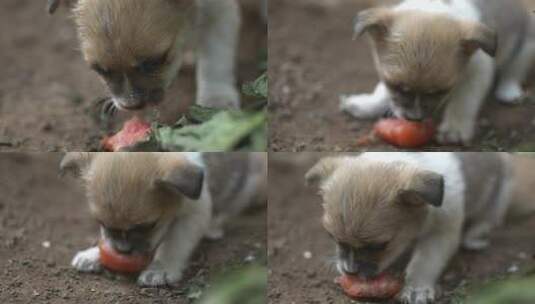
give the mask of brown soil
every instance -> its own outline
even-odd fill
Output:
[[[333,265],[334,245],[321,226],[320,222],[321,212],[320,200],[315,189],[309,189],[304,186],[304,174],[321,155],[317,153],[279,153],[270,154],[270,185],[268,219],[268,257],[270,270],[268,298],[270,303],[337,303],[355,303],[344,296],[342,292],[332,281],[337,275]],[[526,222],[508,225],[494,232],[490,248],[480,252],[460,252],[452,261],[442,277],[440,284],[443,288],[443,295],[437,303],[462,303],[455,301],[463,297],[468,287],[480,284],[486,281],[502,277],[518,267],[517,273],[521,273],[535,265],[535,243],[532,232],[535,228],[535,219]],[[305,252],[310,252],[310,259],[305,258]]]
[[[370,6],[393,1],[351,0],[270,0],[269,45],[270,107],[271,111],[270,123],[270,149],[274,151],[317,151],[394,150],[395,148],[379,142],[368,146],[358,146],[357,141],[371,131],[372,121],[359,121],[338,110],[338,95],[343,94],[371,92],[377,83],[377,78],[370,51],[366,39],[352,40],[352,21],[357,12]],[[473,145],[469,147],[431,145],[425,148],[431,150],[508,150],[535,143],[535,103],[529,102],[520,106],[504,106],[490,99],[479,120],[480,127]],[[535,1],[525,0],[535,5]]]
[[[57,153],[23,154],[4,153],[0,158],[0,250],[0,303],[184,303],[191,303],[211,281],[222,273],[253,262],[264,264],[266,260],[265,211],[259,210],[239,217],[228,226],[226,238],[219,241],[204,241],[196,252],[183,280],[177,288],[138,288],[134,279],[120,278],[104,275],[79,274],[69,266],[75,252],[95,244],[98,230],[97,225],[89,216],[81,186],[74,179],[58,177],[57,168],[61,155]],[[45,242],[49,242],[49,248],[45,248]]]
[[[66,9],[61,10],[51,17],[45,11],[45,1],[25,0],[5,0],[0,2],[0,27],[4,30],[0,42],[0,64],[3,68],[0,78],[0,151],[86,151],[99,149],[99,140],[103,134],[117,128],[120,123],[132,114],[122,114],[108,122],[99,119],[95,100],[108,94],[97,77],[84,63],[79,52],[75,29]],[[266,27],[258,14],[255,0],[243,0],[244,23],[239,60],[239,83],[251,81],[260,75],[259,64],[261,50],[265,49],[267,41]],[[190,62],[183,68],[167,96],[166,100],[159,108],[161,114],[159,121],[169,123],[175,122],[193,100],[194,92],[194,69]],[[151,115],[152,111],[147,111],[143,114]]]

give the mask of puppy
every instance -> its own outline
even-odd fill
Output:
[[[70,172],[82,178],[84,182],[91,214],[100,224],[101,239],[109,241],[113,249],[123,254],[147,254],[153,256],[152,262],[138,277],[138,284],[144,286],[155,286],[175,284],[179,281],[193,251],[203,237],[218,238],[223,236],[222,227],[224,219],[237,214],[254,201],[265,201],[265,191],[267,175],[265,153],[210,153],[206,154],[192,153],[69,153],[63,159],[60,166],[61,172]],[[72,266],[82,272],[100,272],[102,268],[99,259],[99,247],[92,247],[77,253],[72,261]]]
[[[355,24],[355,36],[369,33],[375,63],[380,81],[373,93],[341,97],[340,108],[358,118],[375,118],[391,111],[395,116],[411,120],[421,120],[442,114],[437,140],[443,143],[469,143],[474,136],[477,117],[484,100],[492,92],[496,81],[494,96],[504,103],[518,103],[524,96],[522,85],[535,59],[535,23],[527,8],[523,7],[520,1],[486,0],[406,0],[395,6],[368,9],[358,14]]]
[[[489,236],[493,228],[502,222],[507,211],[514,209],[526,213],[535,211],[535,205],[531,199],[514,202],[516,184],[528,185],[534,185],[533,171],[519,174],[515,171],[512,156],[498,153],[366,153],[359,156],[336,157],[322,159],[305,175],[308,183],[318,184],[323,201],[322,225],[337,244],[337,269],[342,274],[351,274],[366,277],[373,277],[385,272],[404,276],[405,285],[398,298],[404,303],[432,303],[437,296],[435,285],[446,265],[462,244],[466,249],[477,250],[489,245]],[[535,160],[529,159],[530,168],[535,168]]]
[[[78,0],[74,5],[74,19],[78,29],[81,51],[88,64],[103,80],[112,96],[112,105],[121,110],[140,110],[146,106],[160,103],[164,98],[165,92],[175,78],[182,62],[184,47],[193,44],[197,44],[197,104],[217,108],[239,108],[239,93],[236,87],[235,67],[236,51],[239,37],[240,21],[239,5],[236,0],[150,0]],[[66,0],[49,0],[49,11],[53,13],[61,2]]]

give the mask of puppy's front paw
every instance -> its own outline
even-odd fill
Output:
[[[427,286],[406,286],[402,291],[399,297],[400,302],[404,304],[426,304],[433,303],[435,299],[435,291],[433,287]]]
[[[100,272],[102,269],[98,247],[93,247],[86,250],[81,251],[76,254],[71,263],[72,266],[81,272]]]
[[[496,91],[496,96],[497,100],[503,103],[508,104],[518,104],[522,102],[526,97],[522,88],[521,84],[516,82],[507,82],[499,85]]]
[[[474,135],[474,127],[472,123],[464,122],[451,121],[445,120],[440,126],[438,131],[437,140],[442,144],[464,144],[466,145],[470,143]]]
[[[139,286],[150,286],[154,287],[157,286],[172,285],[180,280],[180,274],[172,273],[172,271],[166,270],[164,266],[158,261],[154,261],[148,268],[140,274],[137,281]]]
[[[200,93],[197,99],[197,104],[206,107],[221,109],[240,109],[240,95],[234,87],[228,86],[220,87],[215,87]]]
[[[346,112],[359,119],[371,119],[380,117],[387,113],[388,109],[388,105],[381,101],[376,99],[373,95],[367,94],[361,94],[359,95],[341,95],[339,107],[341,111]]]

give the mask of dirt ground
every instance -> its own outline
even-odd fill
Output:
[[[304,187],[304,175],[321,155],[316,153],[279,153],[270,153],[270,185],[268,219],[268,256],[270,272],[268,298],[269,303],[286,304],[326,304],[357,303],[346,298],[333,282],[336,273],[333,266],[334,245],[321,226],[320,221],[321,214],[320,199],[315,190]],[[512,273],[521,273],[535,265],[535,242],[533,238],[533,232],[535,228],[535,219],[521,223],[511,224],[497,230],[493,235],[490,248],[480,252],[462,252],[455,257],[443,275],[440,283],[443,288],[443,295],[438,304],[460,303],[467,288]]]
[[[338,98],[340,94],[370,93],[378,81],[366,39],[352,40],[352,20],[359,10],[388,1],[356,0],[271,0],[269,30],[270,122],[270,149],[274,151],[319,151],[392,150],[396,148],[380,143],[364,146],[357,145],[358,139],[371,132],[372,121],[359,121],[340,111]],[[520,106],[503,106],[489,99],[478,122],[480,126],[474,143],[468,147],[431,145],[425,148],[429,150],[493,150],[532,149],[535,141],[535,104],[532,100]],[[534,6],[535,1],[525,0]]]
[[[204,241],[196,252],[181,284],[176,288],[158,289],[137,287],[132,279],[114,278],[109,275],[97,275],[79,274],[69,266],[73,256],[77,251],[95,244],[98,230],[97,224],[89,217],[82,189],[75,180],[70,178],[59,179],[57,169],[61,155],[57,153],[23,154],[1,153],[0,158],[0,270],[0,303],[180,303],[191,303],[211,281],[222,273],[250,263],[265,263],[266,259],[266,212],[259,210],[240,217],[229,225],[226,238],[219,241]]]
[[[122,114],[109,121],[100,121],[95,101],[100,97],[106,96],[107,92],[94,73],[84,63],[79,52],[75,29],[66,9],[61,10],[51,17],[45,11],[45,1],[25,0],[2,0],[0,4],[0,26],[3,30],[0,40],[0,64],[3,68],[0,77],[0,151],[86,151],[98,149],[100,139],[104,133],[117,127],[126,118],[132,114]],[[239,60],[239,84],[253,80],[260,75],[259,64],[261,56],[261,50],[265,50],[267,41],[266,27],[259,15],[258,0],[240,0],[243,4],[244,23]],[[194,91],[194,67],[190,64],[183,68],[160,110],[159,122],[174,123],[193,101]],[[151,111],[146,111],[147,116],[154,117]]]

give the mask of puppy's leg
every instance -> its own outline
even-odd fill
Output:
[[[496,91],[496,97],[500,102],[513,104],[521,102],[525,96],[522,87],[522,85],[535,62],[535,41],[527,41],[526,45],[523,48],[512,63],[503,73],[500,78]]]
[[[168,232],[158,249],[153,260],[146,270],[141,273],[138,278],[138,284],[142,286],[152,286],[171,285],[179,281],[190,257],[194,249],[199,243],[206,231],[207,224],[208,220],[204,217],[196,216],[189,216],[191,217],[181,218],[176,220]]]
[[[223,238],[224,236],[224,230],[223,225],[226,221],[228,217],[225,215],[220,215],[213,218],[210,224],[210,226],[208,230],[205,235],[206,238],[210,240],[218,240]]]
[[[72,260],[71,265],[79,271],[82,272],[99,272],[103,269],[100,263],[100,257],[98,245],[85,250],[78,252]]]
[[[459,247],[460,237],[460,230],[452,227],[446,227],[445,231],[435,232],[428,237],[419,241],[406,271],[406,275],[405,286],[399,297],[402,303],[417,304],[425,304],[434,302],[436,296],[435,285],[438,279],[449,260],[454,254]]]
[[[490,243],[489,238],[492,226],[489,222],[485,221],[481,221],[483,222],[476,223],[469,228],[466,232],[463,241],[463,247],[469,250],[481,250],[487,247]]]
[[[438,139],[441,143],[446,144],[452,143],[457,144],[469,144],[474,135],[477,119],[480,109],[492,85],[495,71],[493,59],[482,52],[474,55],[470,62],[465,75],[449,98],[449,102],[444,114],[439,130]]]
[[[344,96],[340,96],[340,110],[347,112],[353,116],[360,119],[371,119],[380,117],[387,113],[390,107],[390,96],[386,87],[381,81],[376,87],[372,94],[364,94]]]
[[[239,99],[239,93],[236,87],[235,70],[240,24],[240,11],[238,3],[234,0],[197,0],[199,8],[199,43],[197,73],[197,104],[204,106],[219,108],[239,108],[240,104]]]

